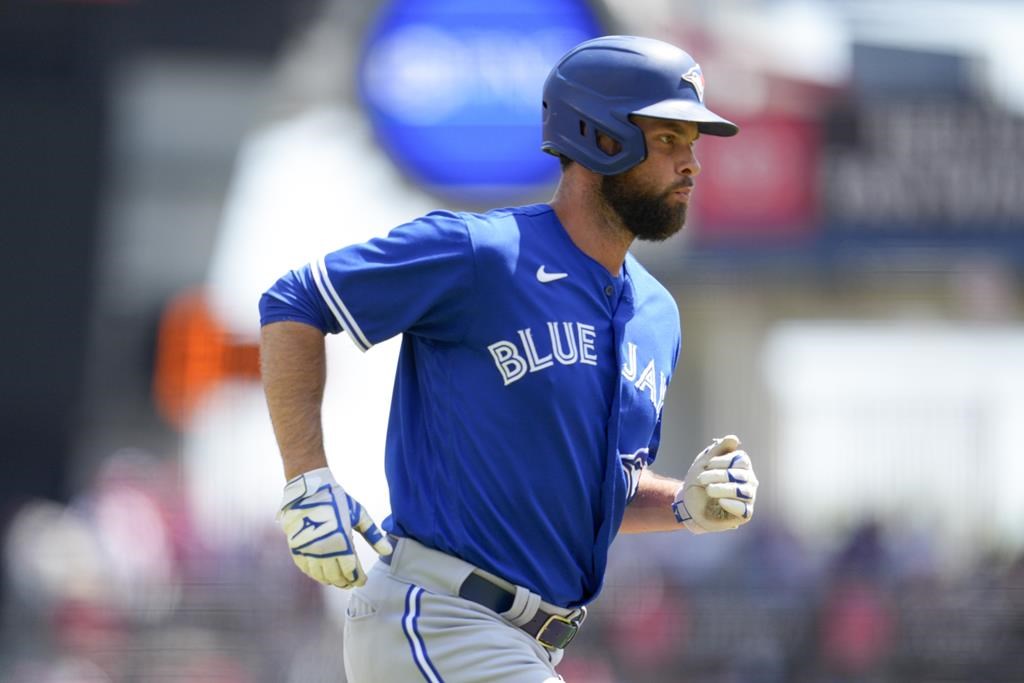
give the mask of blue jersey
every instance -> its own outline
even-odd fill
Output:
[[[546,601],[566,607],[589,603],[600,591],[608,553],[641,469],[655,459],[659,439],[661,410],[680,347],[679,313],[669,293],[629,254],[617,277],[574,245],[549,205],[534,205],[479,214],[436,212],[397,228],[387,236],[341,249],[283,277],[261,298],[261,322],[302,321],[332,334],[344,330],[362,350],[403,332],[386,444],[385,465],[393,511],[384,528],[465,560],[540,594]]]

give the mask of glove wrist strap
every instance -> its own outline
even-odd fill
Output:
[[[672,505],[673,512],[678,523],[684,526],[692,534],[699,535],[707,532],[697,522],[689,511],[684,501],[685,484],[679,487]]]
[[[289,480],[284,487],[282,509],[286,508],[298,500],[312,494],[324,485],[339,486],[328,467],[323,467],[312,470]]]

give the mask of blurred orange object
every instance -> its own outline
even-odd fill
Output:
[[[219,383],[229,379],[259,380],[259,357],[258,344],[238,341],[224,329],[215,318],[202,288],[187,290],[171,300],[165,309],[160,322],[157,341],[153,389],[157,410],[170,424],[179,429],[183,428],[205,394]]]

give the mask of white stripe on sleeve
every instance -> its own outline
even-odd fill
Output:
[[[324,257],[309,265],[318,291],[339,324],[348,334],[360,350],[364,352],[373,346],[367,339],[337,293],[327,274],[327,270]]]

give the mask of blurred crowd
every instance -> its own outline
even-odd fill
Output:
[[[870,521],[852,525],[827,544],[803,542],[776,521],[763,514],[739,533],[696,537],[673,534],[622,536],[616,542],[605,588],[559,669],[569,683],[844,683],[1024,680],[1024,556],[966,559],[953,573],[936,559],[927,535],[904,535]],[[117,683],[189,681],[247,683],[344,681],[341,647],[342,591],[325,591],[294,569],[269,510],[265,534],[255,543],[210,542],[193,521],[177,464],[137,451],[123,451],[108,460],[91,485],[66,506],[40,500],[24,505],[9,524],[4,546],[5,585],[0,680],[12,683]]]

